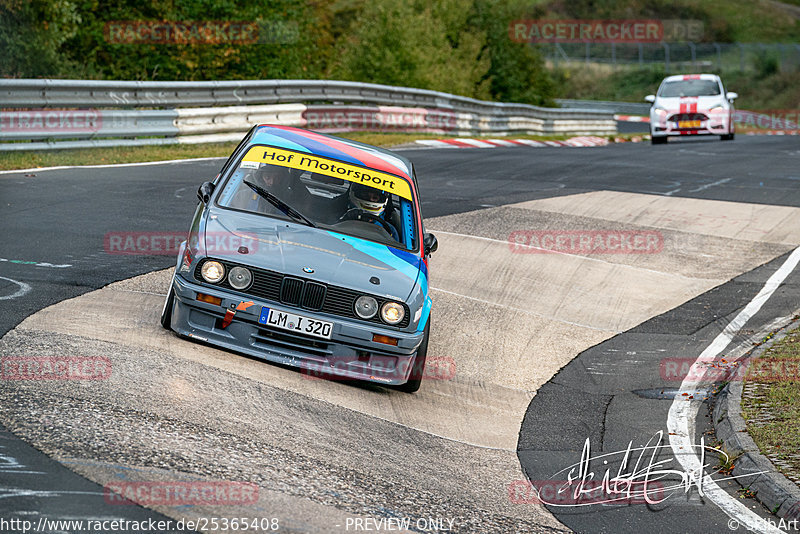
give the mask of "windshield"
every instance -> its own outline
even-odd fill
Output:
[[[304,218],[318,227],[409,250],[415,250],[417,246],[414,208],[408,183],[399,177],[314,156],[260,146],[255,146],[250,149],[230,174],[217,201],[218,206],[280,218],[287,218],[302,222]],[[265,190],[269,195],[260,194],[257,189]],[[286,206],[297,214],[287,213]],[[283,160],[269,159],[279,155]],[[275,163],[264,163],[264,158]]]
[[[664,83],[659,93],[660,97],[688,97],[711,96],[719,95],[720,91],[719,84],[714,80],[693,79],[695,80],[682,80]]]

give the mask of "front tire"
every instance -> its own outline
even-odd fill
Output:
[[[164,306],[162,312],[160,321],[163,328],[167,330],[171,330],[171,320],[172,312],[174,307],[175,295],[174,289],[170,286],[170,290],[166,298]]]
[[[424,338],[420,345],[414,358],[410,375],[408,381],[404,384],[397,386],[398,390],[408,393],[414,393],[420,389],[424,373],[426,361],[431,320],[429,316],[425,331]]]
[[[726,134],[719,136],[721,137],[721,141],[729,141],[734,140],[735,133],[731,133],[730,134]]]
[[[651,134],[651,141],[653,145],[666,144],[667,142],[667,137],[665,136],[652,136]]]

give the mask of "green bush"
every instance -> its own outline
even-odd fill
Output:
[[[416,87],[449,92],[477,98],[536,104],[551,104],[554,93],[554,86],[539,53],[530,45],[512,42],[508,36],[508,24],[522,12],[508,3],[497,0],[474,0],[468,3],[458,0],[399,2],[392,0],[376,0],[365,4],[338,41],[336,56],[338,60],[331,65],[330,74],[333,78]]]
[[[3,56],[0,62],[0,77],[56,77],[70,74],[74,65],[71,58],[64,57],[62,51],[63,45],[77,34],[81,28],[81,18],[74,3],[67,0],[3,0],[0,4],[0,50]]]

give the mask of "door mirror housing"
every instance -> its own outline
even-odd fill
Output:
[[[211,182],[208,181],[201,184],[198,189],[197,194],[198,199],[204,204],[208,204],[209,200],[215,189],[215,185]]]
[[[653,94],[645,96],[644,100],[647,102],[651,103],[651,104],[655,102],[655,95],[651,95]]]
[[[424,251],[426,256],[430,255],[438,249],[438,241],[434,234],[428,233],[424,235],[423,245],[424,243]]]
[[[732,101],[738,98],[738,93],[734,92],[727,92],[726,94],[726,98],[728,101]]]

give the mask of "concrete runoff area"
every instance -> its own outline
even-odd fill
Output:
[[[87,478],[104,484],[124,476],[137,480],[238,480],[259,484],[259,503],[248,509],[232,507],[216,514],[255,516],[274,511],[302,531],[342,531],[333,523],[355,517],[382,515],[455,517],[457,531],[473,532],[518,530],[559,531],[564,529],[542,506],[509,503],[508,484],[523,478],[515,452],[521,420],[535,391],[580,352],[681,304],[784,253],[800,242],[800,209],[604,191],[553,198],[428,219],[425,228],[437,234],[441,246],[430,262],[434,312],[429,357],[452,357],[456,368],[453,380],[426,380],[418,394],[410,395],[378,387],[309,379],[300,372],[181,339],[159,328],[158,319],[171,275],[170,269],[130,279],[55,305],[30,316],[0,341],[1,356],[81,355],[109,357],[113,368],[108,380],[70,382],[48,381],[0,381],[1,410],[9,429]],[[508,243],[512,231],[660,231],[664,246],[657,252],[641,255],[518,251]],[[154,506],[170,517],[202,516],[209,510]]]

